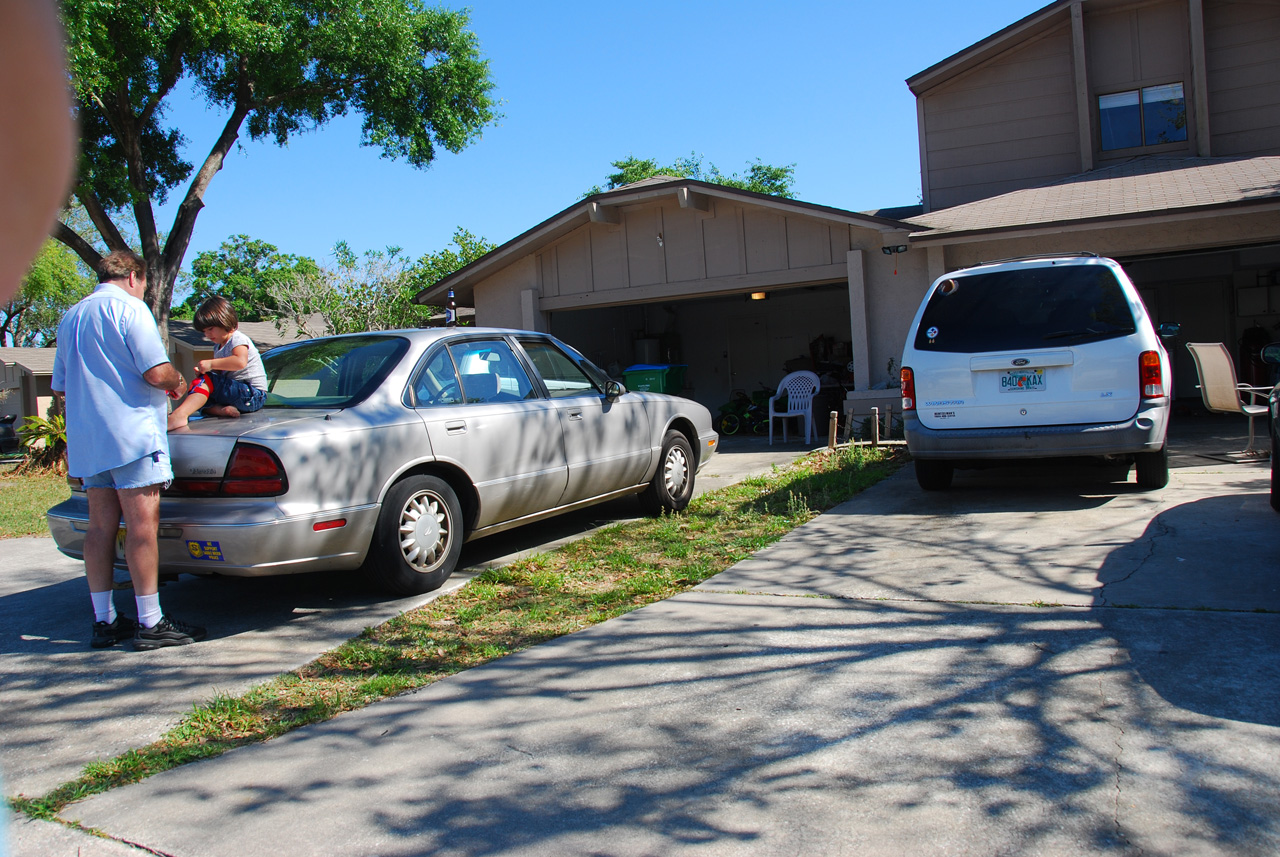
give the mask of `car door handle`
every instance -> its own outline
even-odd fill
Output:
[[[463,420],[456,420],[454,421],[447,421],[444,425],[447,434],[452,435],[464,434],[466,431],[466,422]]]
[[[572,410],[567,413],[568,420],[575,420],[579,421],[582,420],[582,412],[579,408],[578,410]]]

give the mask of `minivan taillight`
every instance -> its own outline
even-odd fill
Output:
[[[214,478],[176,478],[166,494],[185,496],[217,496],[262,497],[284,494],[288,488],[286,474],[279,460],[271,450],[261,446],[239,443],[234,448],[224,476],[220,479]]]
[[[1139,358],[1139,372],[1141,392],[1141,397],[1145,399],[1161,398],[1166,395],[1164,388],[1160,356],[1157,351],[1143,351]]]
[[[916,410],[916,398],[913,369],[906,367],[902,367],[900,371],[900,391],[902,399],[902,406],[904,411]]]

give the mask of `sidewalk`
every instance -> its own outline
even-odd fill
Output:
[[[1157,493],[1102,481],[1082,467],[1051,472],[963,471],[951,492],[925,494],[907,469],[692,591],[369,708],[73,805],[64,816],[165,854],[735,855],[1130,854],[1273,855],[1280,847],[1280,574],[1280,517],[1267,505],[1264,463],[1229,464],[1201,454],[1220,452],[1213,437],[1178,457],[1170,487]]]

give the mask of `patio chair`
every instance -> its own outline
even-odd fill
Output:
[[[812,403],[820,387],[819,377],[811,371],[803,370],[788,374],[780,382],[775,395],[769,399],[768,405],[769,425],[769,444],[773,444],[773,422],[775,418],[782,418],[783,441],[787,443],[787,420],[792,417],[803,417],[805,425],[805,443],[811,443],[813,431],[812,418]],[[780,400],[785,398],[785,405],[780,404]]]
[[[1252,456],[1264,455],[1265,451],[1254,449],[1254,419],[1258,416],[1267,414],[1266,396],[1270,393],[1272,387],[1252,387],[1238,382],[1233,360],[1227,347],[1221,343],[1187,343],[1186,347],[1192,355],[1200,382],[1199,387],[1205,408],[1211,412],[1245,414],[1248,418],[1248,444],[1242,454]],[[1249,394],[1251,401],[1246,403],[1241,394]],[[1256,404],[1259,396],[1263,397],[1263,404]]]

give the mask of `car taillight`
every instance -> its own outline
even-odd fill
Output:
[[[241,496],[271,496],[284,493],[287,485],[283,468],[275,454],[267,448],[237,443],[222,483],[222,494]]]
[[[171,495],[190,496],[235,496],[239,497],[272,496],[286,493],[288,485],[283,467],[274,453],[267,448],[241,443],[234,447],[226,472],[222,478],[176,478],[167,493]]]
[[[1160,356],[1157,351],[1143,351],[1139,359],[1139,369],[1141,393],[1143,399],[1165,397]]]
[[[900,371],[900,391],[902,399],[902,406],[904,411],[915,410],[916,406],[916,396],[914,382],[914,375],[912,369],[908,367],[902,367]]]

